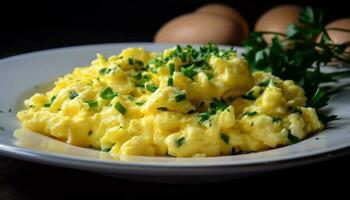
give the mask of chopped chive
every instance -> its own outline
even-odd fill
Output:
[[[74,89],[73,92],[72,90],[69,94],[69,99],[71,99],[71,100],[75,98],[79,95]]]
[[[87,101],[83,101],[88,104],[90,108],[97,107],[98,106],[98,102],[95,100],[85,100]]]
[[[103,89],[100,94],[101,97],[106,100],[110,100],[114,98],[116,95],[117,97],[117,93],[114,93],[112,89],[113,88],[108,87],[104,89]]]
[[[228,135],[224,133],[220,133],[222,134],[220,136],[223,141],[227,144],[229,144],[229,141],[230,139]]]
[[[143,66],[145,64],[140,60],[134,60],[135,64],[139,66]]]
[[[133,65],[134,64],[133,59],[129,57],[128,59],[128,63],[131,65]]]
[[[175,65],[172,63],[170,63],[169,66],[169,73],[171,77],[174,73],[175,71]]]
[[[135,102],[136,105],[141,106],[146,102]]]
[[[126,115],[125,114],[127,111],[125,107],[119,102],[118,101],[115,105],[115,109],[117,109],[122,115]]]
[[[292,143],[294,144],[299,142],[300,140],[300,139],[292,134],[290,130],[288,130],[288,137],[287,135],[288,138],[291,142]]]
[[[195,66],[193,64],[192,66],[185,68],[181,68],[181,72],[187,77],[193,80],[193,77],[198,74],[197,73],[195,70]]]
[[[225,110],[228,106],[225,101],[216,99],[217,98],[213,98],[212,102],[210,104],[210,108],[215,115],[216,111],[221,110],[221,111]]]
[[[169,86],[173,86],[173,78],[171,77],[170,76],[167,82],[168,87]]]
[[[169,110],[165,107],[158,107],[157,110],[165,111]]]
[[[209,119],[211,115],[211,113],[207,112],[202,113],[198,114],[198,123],[201,124]]]
[[[145,86],[147,90],[151,92],[155,92],[158,88],[157,86],[149,84],[146,84]]]
[[[182,137],[177,140],[176,141],[176,146],[178,147],[182,146],[185,142],[185,138],[183,137]]]
[[[251,100],[256,100],[256,98],[254,94],[254,91],[252,90],[250,91],[241,97],[244,99]]]
[[[101,151],[105,152],[109,152],[112,148],[113,147],[108,147],[106,148],[102,148]]]
[[[275,123],[280,123],[282,119],[280,117],[276,116],[274,117],[272,117],[272,122]]]
[[[132,96],[130,95],[127,96],[128,100],[133,101],[136,99]]]
[[[206,73],[208,80],[211,80],[214,76],[214,74],[208,72]]]
[[[246,115],[249,116],[254,116],[258,114],[256,111],[252,111],[254,112],[246,112],[242,115],[244,116]]]
[[[54,96],[51,97],[49,102],[44,104],[44,107],[50,107],[53,102],[56,98],[55,94]]]
[[[269,84],[271,80],[269,79],[267,79],[263,81],[258,85],[262,87],[267,87]]]
[[[99,70],[99,74],[102,75],[108,74],[112,69],[108,68],[103,68]]]
[[[182,101],[186,99],[186,93],[180,93],[176,95],[175,98],[176,102],[178,102]]]
[[[303,113],[302,111],[301,108],[297,107],[292,106],[294,107],[289,107],[289,110],[293,113],[299,113],[301,116]]]

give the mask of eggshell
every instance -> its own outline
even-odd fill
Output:
[[[208,13],[221,15],[227,17],[228,17],[234,20],[242,27],[243,33],[243,38],[246,39],[249,35],[249,28],[248,23],[244,17],[236,10],[228,5],[216,3],[211,3],[213,4],[208,4],[200,7],[196,10],[194,11],[197,13]]]
[[[289,24],[297,22],[299,14],[302,8],[298,6],[294,5],[283,5],[272,8],[264,13],[263,14],[258,20],[255,25],[254,31],[264,31],[273,32],[286,33]],[[274,36],[272,35],[266,35],[265,39],[269,42]]]
[[[204,44],[210,42],[221,44],[239,44],[242,40],[242,30],[238,23],[231,19],[220,15],[204,13],[191,13],[177,17],[163,25],[160,29],[155,36],[154,41],[160,43],[183,43]]]

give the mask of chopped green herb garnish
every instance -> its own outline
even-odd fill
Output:
[[[181,93],[176,94],[175,97],[176,102],[178,102],[182,101],[186,99],[186,93],[181,92]]]
[[[271,80],[269,79],[267,79],[263,81],[258,85],[262,87],[267,87],[269,84]]]
[[[128,100],[133,101],[136,99],[132,96],[130,95],[127,96]]]
[[[165,111],[169,110],[165,107],[158,107],[157,110]]]
[[[108,152],[113,148],[111,147],[106,147],[108,148],[105,147],[100,150],[104,152]]]
[[[195,67],[196,66],[192,65],[186,68],[182,67],[184,68],[181,68],[181,72],[187,77],[193,80],[193,77],[198,73],[195,71]]]
[[[199,113],[198,116],[198,123],[201,124],[209,119],[210,119],[210,118],[212,114],[209,112],[205,112],[203,113]]]
[[[134,84],[138,87],[144,87],[145,83],[149,81],[150,81],[150,77],[139,72],[137,73],[135,73],[137,74],[132,77],[136,80],[136,84]]]
[[[303,114],[302,109],[299,107],[289,107],[289,110],[293,113],[299,113],[301,116]]]
[[[51,97],[49,102],[44,104],[43,106],[46,107],[50,107],[53,102],[56,98],[55,94],[54,96]]]
[[[214,74],[212,73],[206,72],[206,74],[208,78],[208,80],[211,80],[214,76]]]
[[[216,111],[221,110],[221,111],[225,110],[228,106],[223,100],[219,100],[215,98],[213,98],[212,102],[210,104],[210,108],[215,115]]]
[[[146,102],[135,102],[136,105],[141,106]]]
[[[105,99],[106,100],[110,100],[114,98],[116,95],[117,97],[117,93],[114,93],[112,88],[110,87],[106,87],[108,88],[103,89],[100,94],[101,98]]]
[[[174,74],[175,70],[175,65],[172,63],[170,63],[169,66],[169,75],[172,76]]]
[[[149,84],[146,84],[145,87],[148,91],[153,92],[154,92],[159,88],[157,86]]]
[[[173,86],[173,78],[171,77],[170,76],[167,82],[168,87],[169,86]]]
[[[177,140],[176,141],[176,146],[178,147],[182,146],[185,142],[185,138],[183,137],[182,137]]]
[[[241,97],[244,99],[251,100],[256,100],[257,97],[254,95],[254,91],[252,90],[250,91]]]
[[[73,92],[72,90],[69,94],[69,99],[71,99],[71,100],[75,98],[79,95],[74,89]]]
[[[141,60],[134,60],[135,64],[140,67],[141,66],[145,65],[144,64]]]
[[[272,122],[275,123],[280,123],[282,119],[280,117],[276,116],[274,117],[272,117]]]
[[[295,144],[293,143],[297,143],[301,140],[300,139],[292,134],[290,130],[288,130],[288,137],[287,135],[288,139],[292,142],[291,143]]]
[[[115,105],[115,109],[117,109],[122,115],[126,115],[125,114],[127,111],[125,107],[119,102],[118,101]]]
[[[85,100],[87,101],[83,101],[88,104],[90,108],[93,108],[98,106],[98,102],[95,100]]]
[[[92,135],[93,131],[92,133],[92,130],[89,130],[88,135],[88,136]]]
[[[220,136],[223,141],[227,144],[229,144],[229,141],[230,139],[228,135],[224,133],[220,133],[222,134]]]
[[[128,60],[129,65],[133,65],[134,64],[133,60],[134,59],[129,57]]]
[[[102,75],[108,74],[112,69],[108,68],[103,68],[99,70],[99,74]]]
[[[249,116],[254,116],[258,114],[256,111],[251,111],[253,112],[246,112],[242,115],[244,116],[246,115]]]
[[[307,105],[315,108],[320,119],[322,111],[318,110],[328,104],[330,92],[338,85],[330,86],[324,83],[331,83],[350,76],[350,70],[345,70],[333,72],[329,72],[322,70],[322,66],[327,66],[330,62],[338,63],[336,62],[350,63],[350,55],[347,49],[350,49],[350,42],[337,43],[329,36],[328,31],[334,29],[326,26],[326,19],[323,11],[319,9],[310,7],[305,7],[299,14],[298,21],[289,25],[285,33],[271,32],[254,32],[250,35],[249,39],[244,42],[245,51],[243,55],[247,61],[252,71],[265,71],[279,77],[284,80],[292,80],[304,89],[305,95],[309,101]],[[337,29],[338,32],[349,33],[349,29]],[[272,40],[265,40],[267,35],[274,36]],[[337,118],[332,117],[328,120],[333,120]]]

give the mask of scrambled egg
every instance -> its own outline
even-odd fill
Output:
[[[44,94],[37,93],[23,103],[27,107],[16,115],[24,126],[38,132],[78,146],[94,148],[110,152],[112,156],[125,155],[160,156],[167,155],[178,157],[211,156],[228,155],[243,152],[254,152],[286,145],[300,141],[308,134],[321,130],[323,126],[313,108],[305,107],[306,98],[303,89],[290,80],[284,81],[268,73],[262,72],[251,73],[244,59],[238,57],[233,50],[221,50],[211,44],[197,49],[177,46],[162,53],[148,52],[141,48],[127,48],[119,54],[106,58],[100,54],[88,67],[78,67],[71,73],[59,78],[52,90]]]

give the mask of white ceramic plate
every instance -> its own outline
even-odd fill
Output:
[[[332,97],[331,102],[328,108],[331,113],[337,115],[342,119],[333,123],[330,128],[299,143],[289,146],[263,152],[240,155],[206,158],[173,158],[141,157],[122,157],[118,160],[113,160],[104,152],[72,146],[22,128],[16,118],[16,112],[21,109],[23,100],[37,91],[44,91],[51,87],[54,80],[59,76],[72,71],[75,67],[89,65],[90,61],[94,59],[97,52],[102,53],[108,56],[119,52],[123,49],[129,47],[143,47],[148,50],[155,50],[159,51],[174,46],[167,44],[162,45],[149,43],[124,43],[120,44],[108,44],[81,46],[55,49],[36,52],[11,57],[0,60],[0,115],[0,126],[4,130],[0,130],[0,154],[16,158],[52,165],[91,171],[131,179],[147,181],[181,182],[188,181],[211,181],[235,178],[252,174],[319,161],[330,157],[330,152],[342,152],[350,146],[350,92],[344,91]],[[348,80],[342,84],[350,83]],[[240,48],[235,48],[240,52]]]

